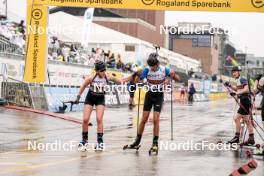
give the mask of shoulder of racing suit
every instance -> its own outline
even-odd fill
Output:
[[[239,77],[236,81],[236,85],[238,89],[243,89],[247,84],[248,86],[248,82],[247,79],[243,77]]]

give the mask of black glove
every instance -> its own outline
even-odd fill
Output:
[[[74,103],[79,104],[79,103],[81,96],[79,95],[77,95],[77,97]]]
[[[224,84],[224,86],[228,87],[232,87],[231,86],[230,82],[226,81]]]
[[[235,97],[237,94],[235,92],[231,92],[230,95],[230,96]]]

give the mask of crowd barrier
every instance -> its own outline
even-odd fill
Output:
[[[63,108],[63,112],[76,111],[82,111],[88,88],[84,91],[82,95],[80,100],[81,104],[75,104],[65,103],[68,102],[75,101],[77,95],[80,87],[74,86],[54,86],[50,85],[30,84],[22,83],[6,82],[2,82],[1,90],[2,92],[3,98],[9,102],[19,106],[30,107],[36,109],[47,110],[51,112],[61,112],[61,108]],[[105,95],[105,101],[107,106],[120,105],[125,105],[129,103],[129,93],[126,88],[117,90],[116,88],[112,88],[110,92]],[[210,101],[227,98],[227,94],[223,92],[224,93],[209,93],[211,94],[196,93],[194,96],[194,102]],[[174,89],[173,94],[173,101],[180,101],[180,92],[176,89]],[[171,92],[164,93],[164,101],[167,102],[171,101]],[[140,99],[140,105],[144,104],[145,93],[141,88]],[[136,90],[134,100],[134,101],[137,106],[138,102],[139,90]],[[187,94],[186,99],[187,101]]]

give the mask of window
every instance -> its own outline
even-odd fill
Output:
[[[135,50],[135,46],[133,45],[125,45],[125,51],[128,52],[134,52]]]
[[[256,66],[258,67],[260,64],[259,60],[256,61]]]

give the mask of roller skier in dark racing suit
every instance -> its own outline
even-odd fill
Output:
[[[233,76],[236,80],[236,85],[234,86],[229,83],[230,82],[225,82],[224,85],[229,88],[227,89],[232,89],[232,92],[229,94],[232,96],[239,99],[240,106],[236,115],[235,119],[236,130],[235,137],[229,141],[227,142],[231,144],[238,143],[240,143],[241,120],[242,118],[245,123],[246,123],[248,131],[249,131],[249,136],[248,141],[244,142],[243,145],[254,145],[255,143],[254,137],[253,126],[250,113],[251,113],[252,104],[251,101],[251,96],[249,93],[249,87],[247,79],[241,77],[240,72],[241,71],[239,67],[236,66],[232,68],[232,74]]]
[[[164,90],[160,91],[159,90],[165,83],[166,82],[166,78],[169,77],[175,81],[179,81],[180,77],[174,73],[174,71],[166,67],[160,66],[157,53],[154,53],[150,54],[147,61],[149,67],[145,67],[140,77],[140,81],[141,80],[147,79],[147,84],[150,89],[146,94],[144,102],[143,113],[143,114],[139,127],[139,129],[135,142],[130,145],[125,146],[129,149],[137,149],[140,144],[142,136],[144,131],[145,125],[148,120],[152,107],[154,108],[153,119],[153,126],[154,124],[153,133],[153,141],[152,146],[149,153],[154,152],[158,153],[158,147],[159,131],[160,113],[162,108],[164,95]]]

